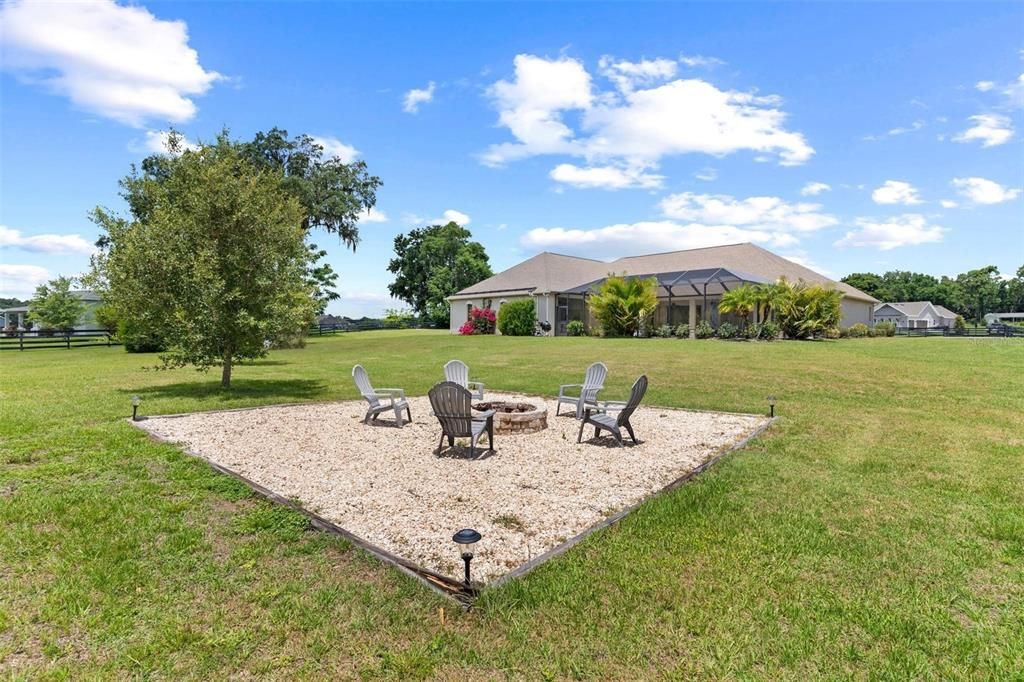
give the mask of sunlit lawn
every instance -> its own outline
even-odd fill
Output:
[[[237,368],[234,390],[221,392],[215,375],[143,370],[155,359],[110,348],[2,353],[0,435],[0,675],[29,678],[411,677],[476,678],[807,677],[1019,679],[1024,670],[1024,341],[993,339],[905,338],[759,344],[710,341],[499,338],[460,338],[432,332],[370,332],[312,340],[306,349],[274,352],[267,361]],[[240,485],[172,447],[155,443],[123,421],[135,392],[143,397],[142,413],[172,413],[260,404],[357,398],[349,370],[360,361],[377,382],[423,395],[451,357],[460,357],[489,387],[550,395],[598,358],[609,364],[608,398],[624,396],[636,374],[649,374],[651,404],[750,412],[765,411],[765,395],[776,394],[782,419],[769,434],[679,490],[656,500],[527,577],[489,593],[468,613],[339,540],[308,529],[302,516],[266,504]]]

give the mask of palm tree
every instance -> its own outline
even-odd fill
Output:
[[[742,318],[744,330],[747,326],[748,318],[751,313],[757,306],[757,295],[754,287],[748,284],[744,284],[736,288],[728,291],[723,294],[719,303],[719,311],[723,313],[734,313]]]
[[[757,285],[754,287],[755,309],[759,321],[763,322],[767,320],[769,315],[774,316],[775,311],[781,307],[785,300],[790,288],[785,278],[781,278],[777,282]]]
[[[654,279],[627,278],[619,276],[611,275],[604,282],[589,298],[589,303],[594,316],[600,322],[605,334],[612,336],[631,336],[638,331],[657,306],[656,283]]]

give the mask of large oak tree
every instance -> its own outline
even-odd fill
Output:
[[[224,133],[214,142],[161,160],[159,177],[130,175],[123,184],[133,205],[131,219],[117,217],[102,209],[95,209],[93,219],[104,231],[104,251],[96,258],[97,280],[102,282],[104,299],[120,316],[147,330],[158,330],[167,349],[162,358],[164,366],[222,367],[221,385],[228,388],[234,363],[266,355],[265,343],[293,336],[311,323],[315,305],[306,270],[310,253],[304,239],[304,227],[309,217],[298,198],[284,187],[280,170],[254,161],[238,144],[232,143]]]

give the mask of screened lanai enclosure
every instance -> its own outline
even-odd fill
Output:
[[[725,321],[736,323],[740,320],[733,315],[719,314],[718,307],[722,294],[744,284],[764,284],[773,281],[757,275],[725,268],[708,268],[691,270],[632,275],[628,278],[655,279],[657,283],[658,306],[650,322],[651,326],[688,324],[692,330],[700,320],[706,321],[714,327]],[[558,294],[556,298],[556,312],[555,335],[566,335],[569,321],[578,320],[584,322],[588,329],[594,325],[587,299],[607,278],[601,278]]]

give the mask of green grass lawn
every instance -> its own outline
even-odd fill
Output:
[[[499,678],[932,678],[1020,679],[1024,672],[1024,343],[1019,340],[908,338],[762,344],[665,340],[462,338],[428,332],[367,332],[310,341],[308,348],[275,352],[265,361],[237,368],[232,391],[221,392],[216,375],[145,370],[155,359],[114,348],[4,352],[0,361],[0,676],[31,679],[285,677]],[[623,397],[637,374],[649,374],[651,404],[748,412],[764,412],[766,394],[778,395],[780,420],[768,434],[680,489],[657,499],[519,581],[488,592],[469,613],[340,540],[309,530],[302,516],[261,501],[240,484],[126,424],[131,394],[142,395],[144,415],[288,402],[356,399],[349,368],[362,362],[376,382],[423,395],[452,356],[468,361],[475,376],[495,388],[553,395],[561,382],[578,381],[587,363],[603,359],[610,367],[607,398]]]

